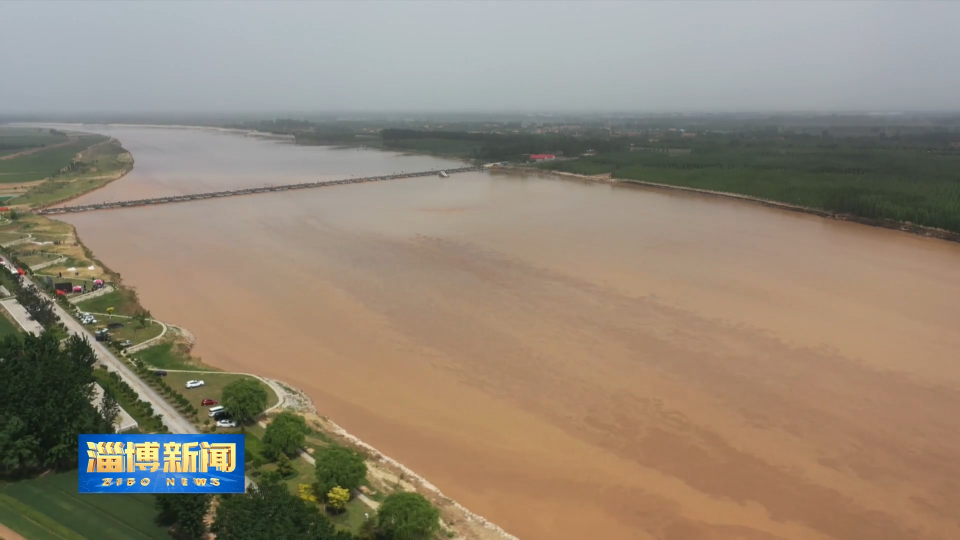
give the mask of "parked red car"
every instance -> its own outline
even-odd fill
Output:
[[[218,401],[211,399],[203,399],[202,401],[202,405],[204,406],[208,406],[217,405]]]

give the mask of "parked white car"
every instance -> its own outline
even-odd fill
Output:
[[[220,420],[216,424],[218,428],[233,428],[237,427],[237,425],[236,421],[230,420]]]
[[[203,380],[191,380],[187,381],[185,386],[189,389],[204,386],[204,383],[205,384]]]

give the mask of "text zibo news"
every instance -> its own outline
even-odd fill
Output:
[[[185,435],[105,435],[79,435],[80,466],[78,487],[79,493],[243,493],[245,489],[244,458],[244,436],[217,434]]]

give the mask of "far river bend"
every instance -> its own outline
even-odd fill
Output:
[[[277,378],[306,390],[323,414],[429,479],[445,493],[523,539],[642,539],[960,539],[960,245],[729,200],[561,179],[466,173],[446,179],[431,177],[65,216],[98,257],[121,274],[156,316],[188,327],[198,338],[197,354],[215,366]],[[88,126],[119,138],[137,161],[133,173],[75,204],[239,187],[451,167],[454,161],[381,152],[311,148],[211,131]]]

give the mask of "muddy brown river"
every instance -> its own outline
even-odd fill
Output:
[[[549,178],[470,173],[120,210],[66,216],[96,255],[135,287],[154,316],[188,327],[198,338],[197,354],[215,366],[278,378],[307,391],[323,415],[417,471],[467,507],[525,539],[852,539],[960,539],[960,245],[716,198]],[[451,161],[368,151],[309,148],[210,131],[86,127],[118,137],[136,158],[130,175],[78,203],[453,166]]]

